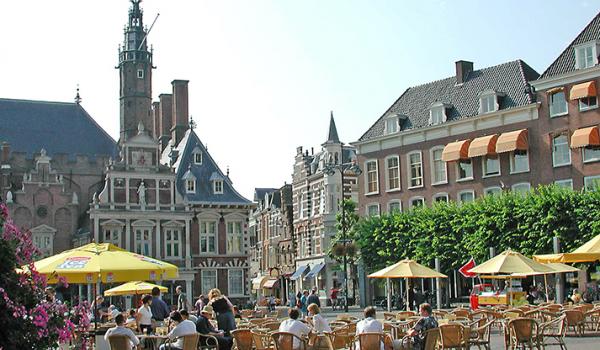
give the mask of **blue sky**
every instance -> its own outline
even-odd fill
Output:
[[[308,0],[302,1],[272,0],[238,1],[144,0],[145,22],[149,25],[158,11],[160,16],[148,40],[155,48],[154,97],[169,91],[172,79],[190,79],[190,112],[198,124],[197,132],[223,170],[229,165],[234,186],[247,197],[252,197],[253,187],[277,187],[290,182],[295,148],[300,145],[317,149],[326,137],[330,109],[334,111],[340,137],[345,143],[357,140],[406,88],[453,75],[455,60],[472,60],[477,69],[521,58],[541,73],[600,10],[600,1],[409,1]],[[122,40],[122,30],[127,18],[128,2],[124,0],[90,1],[31,1],[6,2],[0,14],[0,42],[3,54],[0,58],[0,97],[64,101],[72,101],[76,85],[80,84],[84,107],[113,137],[118,138],[118,97],[117,46]]]

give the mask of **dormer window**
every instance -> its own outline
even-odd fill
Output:
[[[398,132],[399,126],[399,120],[397,116],[393,115],[394,116],[387,117],[385,120],[385,134],[392,134]]]
[[[447,109],[451,107],[450,105],[438,102],[436,102],[430,106],[430,115],[429,124],[432,125],[437,125],[442,123],[446,121],[447,119],[447,115],[446,113]]]
[[[189,179],[187,180],[186,181],[186,193],[195,193],[195,186],[196,184],[195,179]]]
[[[598,63],[597,54],[597,45],[595,41],[593,41],[578,45],[574,48],[575,52],[576,65],[576,69],[584,69],[589,68],[594,66]]]
[[[499,110],[499,103],[498,98],[504,95],[503,94],[493,90],[489,90],[481,93],[480,96],[480,101],[479,114],[484,114],[494,112]]]
[[[198,153],[194,153],[194,163],[198,165],[201,165],[202,163],[202,153],[200,152],[196,152]]]
[[[213,189],[215,194],[223,194],[223,181],[221,180],[215,180],[213,183]]]

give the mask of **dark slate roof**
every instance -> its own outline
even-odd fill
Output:
[[[407,120],[402,124],[402,130],[415,129],[429,126],[430,106],[436,102],[446,103],[452,106],[447,112],[447,121],[458,120],[478,115],[479,107],[479,93],[489,90],[494,90],[505,94],[500,100],[500,109],[508,109],[522,106],[532,103],[532,97],[525,93],[525,87],[528,81],[537,79],[539,75],[536,71],[521,60],[517,60],[495,66],[473,71],[469,73],[466,81],[462,85],[457,85],[455,76],[413,87],[407,89],[394,103],[361,137],[358,141],[364,141],[384,135],[384,117],[397,114],[407,116]]]
[[[223,174],[196,134],[192,129],[188,129],[180,144],[177,148],[179,152],[176,168],[176,187],[179,192],[189,203],[206,204],[241,205],[249,205],[251,202],[238,193],[233,187],[229,178]],[[183,177],[189,170],[196,180],[196,193],[192,194],[186,193]],[[213,184],[210,179],[220,178],[223,179],[223,194],[214,194],[213,189]],[[202,164],[198,165],[193,162],[193,152],[196,147],[203,153]]]
[[[545,71],[539,79],[542,79],[575,71],[575,57],[574,46],[594,40],[600,39],[600,12],[592,20],[577,36],[559,56]]]
[[[263,201],[265,197],[265,194],[268,193],[270,194],[278,190],[274,188],[255,188],[254,197],[254,201],[256,202]]]
[[[333,115],[333,112],[331,112],[330,122],[328,136],[326,143],[340,143],[336,126]]]
[[[84,109],[81,105],[74,103],[5,99],[0,99],[0,142],[10,142],[12,152],[24,152],[31,157],[44,148],[49,156],[57,154],[69,154],[73,160],[75,155],[85,155],[93,159],[96,155],[109,156],[114,156],[118,154],[116,141],[104,131]]]

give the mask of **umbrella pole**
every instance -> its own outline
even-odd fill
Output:
[[[549,302],[549,292],[547,278],[547,274],[544,274],[544,280],[545,290],[546,298],[546,302]]]
[[[410,306],[410,295],[409,291],[410,287],[409,284],[409,280],[410,279],[406,278],[406,288],[407,298],[406,296],[407,303],[406,307],[407,311],[411,311]]]
[[[390,312],[391,312],[391,298],[392,294],[391,291],[390,278],[387,278],[386,280],[387,298],[387,311]]]
[[[508,280],[508,289],[507,293],[508,293],[509,306],[512,306],[512,281],[510,277]]]

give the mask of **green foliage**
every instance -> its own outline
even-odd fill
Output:
[[[339,262],[342,262],[342,257],[346,254],[348,262],[353,263],[358,257],[358,250],[354,242],[356,234],[355,229],[355,224],[359,221],[359,217],[356,211],[356,205],[351,199],[344,199],[342,203],[342,209],[336,215],[336,234],[332,239],[328,254],[331,258]],[[346,236],[346,244],[344,244],[343,235],[344,229]]]
[[[495,247],[497,254],[509,248],[527,255],[552,253],[552,237],[560,237],[563,252],[572,251],[600,233],[600,191],[588,191],[578,192],[553,186],[542,186],[526,195],[509,192],[494,196],[487,196],[470,203],[436,203],[432,208],[418,208],[407,212],[387,214],[377,217],[363,217],[354,227],[353,233],[368,272],[375,271],[405,258],[410,258],[432,267],[435,257],[440,259],[442,270],[447,272],[462,266],[472,255],[478,263],[487,260],[490,247]]]

